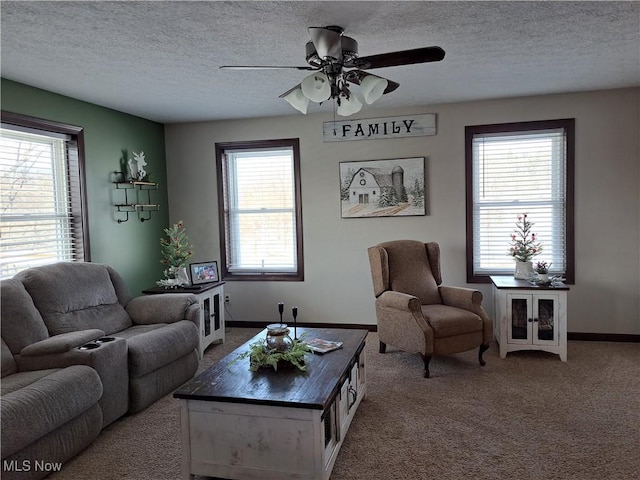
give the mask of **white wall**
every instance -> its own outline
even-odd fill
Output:
[[[485,308],[491,313],[491,291],[487,284],[466,285],[465,258],[465,197],[464,126],[469,125],[566,118],[576,118],[576,281],[569,294],[569,332],[640,334],[640,89],[613,90],[415,107],[410,109],[382,110],[366,107],[354,118],[365,118],[423,113],[437,113],[437,135],[429,137],[326,143],[322,141],[322,123],[333,119],[329,108],[322,114],[174,125],[166,125],[166,147],[170,221],[184,220],[196,251],[196,260],[220,259],[214,147],[215,142],[300,137],[305,271],[305,282],[227,282],[225,289],[232,297],[228,307],[235,321],[277,321],[277,302],[284,301],[287,307],[298,306],[301,322],[375,324],[374,301],[366,249],[377,242],[403,238],[440,242],[444,283],[475,287],[485,292]],[[428,216],[396,218],[341,219],[339,198],[339,162],[396,158],[426,156]]]

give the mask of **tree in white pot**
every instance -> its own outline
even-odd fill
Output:
[[[515,258],[516,264],[514,277],[521,279],[528,279],[533,276],[534,272],[532,262],[532,258],[542,252],[542,245],[537,241],[536,236],[531,230],[534,224],[528,220],[528,215],[525,213],[518,216],[518,220],[514,231],[511,235],[511,246],[509,250],[509,255]]]
[[[167,237],[160,240],[162,258],[161,263],[165,266],[164,273],[165,279],[157,283],[162,286],[179,286],[189,284],[189,278],[186,269],[187,264],[193,253],[193,247],[190,243],[189,238],[186,232],[183,222],[179,222],[164,230]]]

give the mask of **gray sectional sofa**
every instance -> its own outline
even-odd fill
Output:
[[[0,282],[2,357],[2,395],[0,399],[2,478],[34,479],[46,476],[47,472],[37,468],[44,462],[51,464],[67,461],[91,443],[102,429],[126,413],[139,412],[195,375],[198,364],[199,305],[196,296],[189,294],[162,294],[132,298],[120,276],[110,266],[91,263],[58,263],[29,269]]]

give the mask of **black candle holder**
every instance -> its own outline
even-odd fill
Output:
[[[293,307],[292,309],[292,313],[294,322],[294,339],[297,340],[297,321],[298,309],[297,307]]]

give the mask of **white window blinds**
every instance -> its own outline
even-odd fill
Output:
[[[45,132],[37,133],[31,129],[2,124],[0,131],[0,187],[1,207],[0,216],[1,240],[0,277],[7,278],[26,268],[62,261],[84,260],[79,172],[77,142],[69,135]]]
[[[288,273],[297,272],[297,234],[294,159],[292,148],[267,148],[247,150],[224,150],[223,161],[226,172],[225,197],[227,271],[236,274],[267,273]]]
[[[567,237],[566,224],[567,186],[566,137],[564,128],[543,130],[476,134],[472,138],[473,226],[473,275],[512,274],[514,269],[514,260],[508,253],[510,242],[510,235],[514,230],[518,215],[528,213],[528,220],[534,223],[532,230],[543,247],[542,253],[533,259],[552,262],[551,273],[563,274],[567,267]]]

